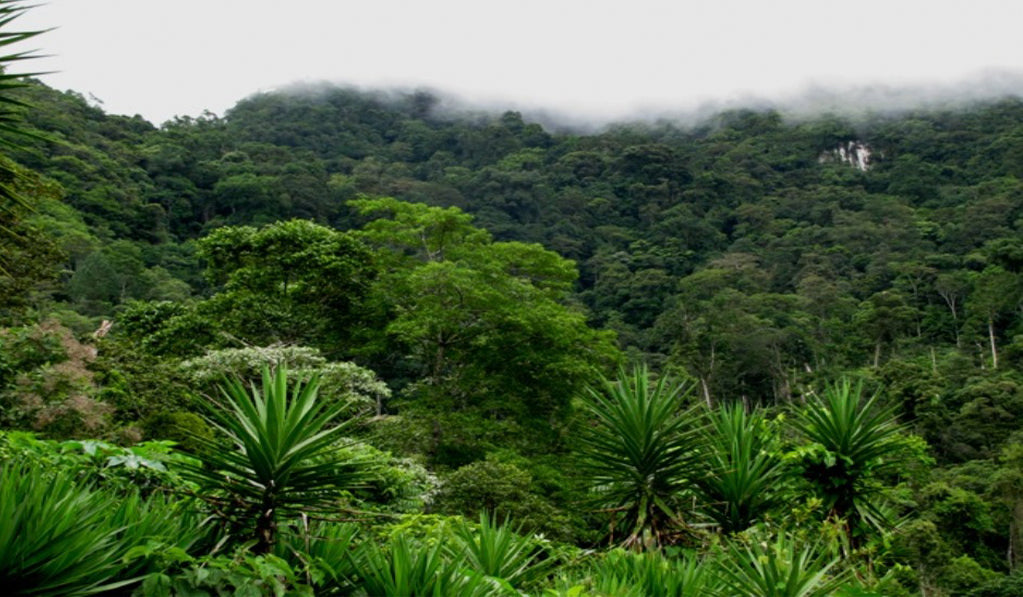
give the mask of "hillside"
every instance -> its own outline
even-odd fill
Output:
[[[38,241],[11,250],[11,261],[34,267],[5,268],[6,297],[0,302],[0,423],[56,439],[187,440],[205,425],[197,415],[220,373],[253,374],[264,359],[336,377],[336,396],[356,397],[376,418],[351,433],[399,456],[413,457],[442,482],[431,512],[474,516],[479,493],[557,541],[593,546],[606,535],[600,514],[580,512],[582,478],[579,433],[593,414],[579,404],[585,388],[620,365],[648,364],[655,375],[691,383],[686,405],[762,407],[776,425],[838,379],[857,379],[907,431],[896,471],[879,465],[869,482],[883,485],[902,526],[885,536],[850,530],[843,557],[854,551],[884,571],[892,594],[1010,595],[965,592],[984,584],[1007,587],[1021,560],[1019,463],[1023,405],[1023,100],[1008,98],[955,109],[789,119],[775,111],[731,110],[697,123],[621,123],[597,132],[550,131],[514,112],[452,114],[430,93],[367,92],[328,86],[257,94],[239,101],[226,115],[180,118],[157,127],[140,118],[108,115],[79,96],[35,84],[21,91],[27,121],[45,140],[29,140],[7,157],[38,176],[23,183],[35,209],[14,221]],[[771,445],[791,462],[812,456],[797,445],[804,426]],[[791,496],[810,496],[812,485],[795,485]],[[770,506],[779,518],[794,498]],[[693,519],[718,520],[701,509]]]

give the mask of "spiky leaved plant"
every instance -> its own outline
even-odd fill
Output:
[[[545,577],[553,561],[544,557],[544,551],[533,538],[515,533],[509,521],[499,524],[496,517],[485,513],[481,513],[478,526],[463,521],[454,528],[455,541],[449,547],[449,553],[453,559],[464,562],[466,566],[474,571],[489,577],[502,580],[516,589],[520,589]]]
[[[264,367],[261,386],[254,383],[248,388],[239,380],[230,380],[222,386],[223,408],[212,411],[210,423],[226,437],[232,448],[228,449],[215,438],[193,436],[199,447],[200,464],[189,467],[188,475],[202,487],[200,495],[213,505],[220,515],[241,526],[254,521],[251,538],[256,540],[256,553],[269,553],[277,539],[277,521],[281,515],[329,508],[344,491],[357,487],[367,480],[374,465],[365,461],[346,460],[336,448],[349,421],[338,420],[347,407],[344,403],[327,403],[317,399],[318,378],[289,382],[287,369],[282,366],[271,372]]]
[[[203,538],[205,532],[196,513],[185,505],[155,495],[143,500],[136,491],[127,495],[83,484],[71,470],[50,467],[24,459],[19,461],[11,460],[0,463],[0,591],[3,595],[74,596],[104,593],[136,583],[144,573],[152,569],[153,561],[143,554],[131,555],[138,550],[170,548],[184,552]]]
[[[744,595],[760,597],[829,597],[848,579],[848,571],[837,571],[838,557],[833,557],[823,545],[798,541],[788,535],[782,534],[773,539],[755,533],[744,543],[737,540],[728,543],[724,551],[724,559],[718,562],[718,572],[725,587],[721,595]]]
[[[720,594],[721,581],[715,574],[717,570],[711,561],[703,561],[690,553],[678,558],[669,558],[656,551],[633,553],[617,549],[605,554],[590,566],[587,584],[591,585],[595,594],[618,597],[712,597]]]
[[[33,38],[45,32],[44,30],[22,31],[10,31],[11,24],[33,6],[21,0],[0,0],[0,133],[6,134],[7,138],[0,138],[0,148],[9,148],[15,145],[11,137],[39,137],[26,125],[23,115],[23,110],[30,107],[11,92],[27,86],[25,78],[42,74],[38,72],[28,73],[11,73],[10,68],[20,62],[41,57],[33,50],[12,51],[11,47]],[[17,195],[9,184],[17,174],[6,163],[0,163],[0,206],[6,207],[9,202],[24,206],[24,199]]]
[[[621,528],[621,543],[629,547],[658,546],[668,542],[683,523],[680,507],[682,493],[688,489],[695,474],[694,463],[700,417],[692,410],[686,410],[682,404],[690,388],[664,378],[651,383],[649,371],[645,366],[634,368],[631,374],[621,370],[617,381],[602,380],[598,387],[589,389],[584,397],[586,410],[593,424],[581,434],[580,443],[585,465],[600,507],[612,514],[612,541],[616,540],[615,533]]]
[[[404,534],[396,534],[384,547],[372,542],[361,545],[352,556],[357,577],[356,583],[365,595],[377,597],[491,597],[504,594],[515,595],[515,591],[498,579],[492,579],[471,569],[463,559],[452,559],[440,544],[429,545],[409,540]]]
[[[33,6],[20,0],[0,0],[0,151],[18,148],[17,139],[21,137],[43,138],[24,121],[24,110],[30,107],[13,93],[26,85],[24,78],[44,73],[14,73],[9,70],[19,62],[41,57],[33,51],[16,50],[11,47],[33,38],[45,32],[41,30],[25,31],[10,31],[12,23]],[[0,156],[0,247],[6,244],[16,246],[40,241],[31,234],[25,235],[17,223],[32,206],[23,194],[18,191],[19,182],[25,182],[24,170],[5,157]],[[0,276],[9,276],[9,270],[17,270],[20,264],[12,262],[7,251],[0,251]]]
[[[115,494],[99,492],[76,484],[70,474],[46,471],[41,466],[9,461],[0,465],[0,585],[5,594],[49,596],[86,595],[114,588],[125,548],[119,537],[120,529],[106,522],[118,504]]]
[[[846,521],[849,526],[851,540],[855,528],[862,523],[877,528],[883,528],[890,523],[883,507],[879,477],[888,472],[896,465],[895,457],[902,448],[896,441],[901,431],[893,408],[878,405],[879,393],[865,398],[862,384],[844,380],[829,386],[818,396],[813,397],[795,416],[794,425],[812,444],[799,452],[803,476],[810,482],[832,517]]]
[[[721,531],[729,534],[742,531],[759,522],[780,502],[787,475],[776,440],[772,435],[761,412],[747,413],[740,402],[710,412],[707,417],[700,462],[701,473],[696,483],[697,492],[701,498],[703,512],[716,522]]]

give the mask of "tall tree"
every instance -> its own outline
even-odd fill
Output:
[[[219,316],[222,328],[248,342],[265,345],[275,342],[288,342],[318,346],[329,352],[336,352],[350,331],[347,327],[354,321],[375,271],[371,252],[354,236],[302,220],[292,220],[273,224],[259,229],[247,226],[219,228],[198,243],[198,256],[207,262],[207,279],[221,290],[208,302],[206,309]]]
[[[385,329],[388,337],[410,356],[411,373],[421,380],[418,387],[422,401],[435,413],[470,411],[488,418],[512,418],[518,421],[555,421],[564,416],[574,393],[617,355],[611,335],[588,328],[585,314],[568,300],[576,275],[575,264],[535,244],[492,241],[488,233],[471,225],[469,216],[453,208],[443,209],[386,198],[356,201],[351,204],[364,216],[375,217],[358,234],[378,250],[385,271],[375,285],[374,296],[391,314]]]

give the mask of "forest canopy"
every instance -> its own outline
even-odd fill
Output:
[[[516,112],[443,113],[431,92],[374,92],[327,86],[313,93],[285,90],[252,94],[224,114],[177,118],[161,125],[105,112],[79,94],[0,76],[0,94],[16,123],[0,136],[0,532],[0,579],[19,594],[52,595],[121,590],[141,595],[213,594],[466,595],[1019,595],[1023,571],[1023,100],[1013,96],[957,108],[792,119],[775,110],[734,109],[694,122],[621,123],[593,132],[548,129]],[[30,535],[43,520],[53,521],[51,546]]]

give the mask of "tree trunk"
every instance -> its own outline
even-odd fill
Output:
[[[1008,561],[1010,572],[1014,573],[1023,568],[1023,497],[1018,497],[1013,504],[1010,525],[1008,555]]]
[[[708,383],[706,377],[700,376],[700,381],[705,400],[708,408],[712,408],[713,406]]]
[[[988,329],[992,362],[992,369],[998,369],[998,356],[994,331],[993,318],[988,318]]]
[[[277,528],[275,508],[275,500],[272,494],[268,493],[264,495],[262,504],[256,522],[256,533],[257,543],[254,549],[257,554],[266,554],[271,552],[274,546],[276,540]]]

